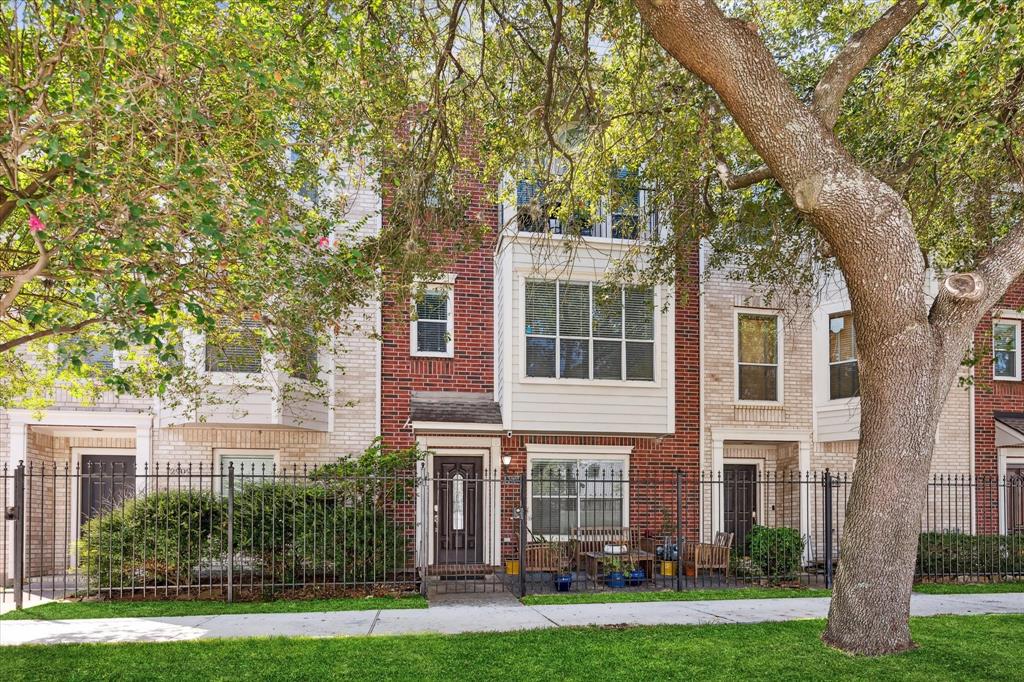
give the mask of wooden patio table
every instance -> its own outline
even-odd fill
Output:
[[[588,575],[591,579],[596,580],[602,575],[601,570],[603,564],[609,559],[616,558],[623,562],[633,562],[645,571],[646,580],[653,580],[654,573],[655,554],[642,550],[633,550],[621,553],[608,553],[601,551],[586,552],[583,554]]]

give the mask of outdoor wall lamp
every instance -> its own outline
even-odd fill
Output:
[[[501,456],[501,461],[503,468],[507,469],[510,466],[512,457],[510,453],[503,453]]]

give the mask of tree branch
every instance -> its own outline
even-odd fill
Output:
[[[827,128],[833,128],[838,118],[843,98],[850,85],[859,73],[898,36],[924,7],[924,3],[913,0],[899,0],[868,28],[855,32],[826,69],[815,88],[812,96],[811,109]],[[730,172],[722,158],[716,165],[719,177],[726,188],[733,190],[745,188],[773,177],[766,165],[736,176]]]
[[[88,326],[104,321],[104,319],[96,317],[87,319],[72,325],[60,326],[38,331],[9,340],[0,344],[0,353],[2,353],[35,340],[59,334],[72,334],[82,330]]]
[[[22,288],[30,281],[44,272],[49,263],[50,252],[45,247],[37,233],[32,232],[31,236],[40,254],[36,263],[17,274],[12,279],[11,287],[0,299],[0,318],[5,316],[17,297]]]
[[[920,12],[926,5],[916,0],[899,0],[868,28],[854,33],[825,71],[815,88],[812,98],[812,109],[827,127],[832,128],[838,118],[843,98],[851,83],[864,68],[893,41]]]

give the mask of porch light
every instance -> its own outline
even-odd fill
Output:
[[[512,457],[510,453],[502,453],[501,458],[502,466],[507,469],[510,466]]]

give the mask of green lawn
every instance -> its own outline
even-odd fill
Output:
[[[502,680],[689,679],[752,679],[937,680],[956,679],[1003,680],[1020,679],[1019,651],[1010,643],[1024,639],[1024,615],[916,618],[911,624],[918,650],[880,659],[854,658],[826,648],[818,641],[824,621],[732,625],[562,629],[507,633],[323,639],[259,639],[151,644],[32,646],[0,649],[0,665],[5,681],[48,679],[73,680],[308,680],[312,679],[433,680],[472,679]]]
[[[646,592],[610,591],[590,593],[569,593],[529,595],[521,600],[528,605],[542,605],[666,601],[692,601],[740,599],[815,597],[831,597],[831,590],[820,588],[766,588],[752,587],[746,588],[699,589],[683,591],[658,591]],[[914,591],[926,594],[970,594],[1024,592],[1024,581],[980,584],[926,583],[915,585]]]
[[[939,583],[922,583],[915,586],[914,591],[926,594],[970,594],[993,593],[1007,593],[1024,592],[1024,581],[1010,581],[994,583],[974,584]]]
[[[832,594],[830,590],[814,588],[725,588],[721,589],[698,589],[683,591],[618,592],[612,591],[589,593],[569,593],[534,595],[528,595],[522,599],[523,603],[530,605],[579,604],[596,603],[669,601],[690,601],[713,600],[809,597],[828,597]]]
[[[53,602],[17,611],[12,611],[0,616],[0,621],[28,619],[49,620],[125,617],[152,617],[263,613],[307,612],[357,610],[427,608],[427,601],[418,594],[406,597],[377,597],[241,602],[228,603],[221,601],[105,601]]]

